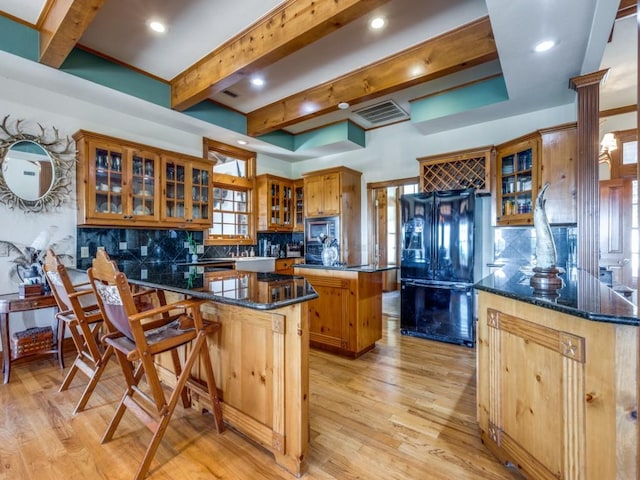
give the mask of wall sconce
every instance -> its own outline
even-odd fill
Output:
[[[599,156],[599,163],[611,163],[611,152],[617,149],[617,142],[614,133],[606,133],[603,138],[601,142],[601,148]]]

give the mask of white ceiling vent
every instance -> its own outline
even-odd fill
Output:
[[[354,114],[375,125],[386,123],[397,120],[409,118],[407,113],[403,110],[392,100],[388,100],[383,102],[376,104],[354,111]]]

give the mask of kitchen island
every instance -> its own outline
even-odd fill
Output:
[[[374,348],[376,342],[382,338],[382,272],[396,267],[377,267],[370,265],[365,265],[350,267],[330,267],[319,265],[299,264],[294,266],[295,274],[304,276],[318,293],[319,298],[308,302],[310,325],[310,346],[353,357],[357,357]]]
[[[639,432],[637,419],[640,340],[639,332],[640,322],[637,307],[587,273],[574,270],[562,276],[564,286],[556,292],[534,295],[527,276],[516,267],[507,266],[474,285],[478,291],[477,366],[477,412],[482,440],[501,461],[517,466],[528,479],[638,479],[638,446]]]
[[[131,284],[164,290],[169,300],[182,295],[210,300],[202,308],[204,318],[221,322],[220,332],[210,339],[209,346],[225,423],[273,453],[277,463],[294,475],[299,476],[305,472],[309,432],[308,404],[309,394],[308,353],[309,334],[307,302],[318,297],[311,284],[302,277],[216,268],[212,266],[181,265],[161,263],[118,265],[126,274]],[[157,360],[162,380],[168,383],[175,382],[170,357],[159,356]],[[205,398],[192,391],[192,402],[195,408],[210,409]],[[195,377],[200,379],[199,366],[194,368]]]

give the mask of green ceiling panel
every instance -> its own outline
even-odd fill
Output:
[[[493,78],[418,100],[411,103],[411,123],[423,122],[470,110],[508,100],[508,95],[503,75]]]
[[[290,151],[294,151],[295,147],[295,137],[296,136],[282,130],[271,132],[257,137],[258,139],[276,146],[286,149]]]
[[[34,61],[39,61],[39,36],[37,30],[17,22],[15,22],[5,17],[0,16],[0,49],[12,54]]]
[[[355,144],[362,147],[366,146],[365,137],[365,132],[361,128],[349,121],[345,121],[303,133],[299,134],[295,136],[295,151],[317,148],[345,141]]]
[[[247,124],[246,117],[242,114],[227,108],[222,105],[211,101],[205,100],[184,111],[183,113],[206,122],[223,127],[241,134],[246,134],[247,128]]]
[[[113,62],[91,53],[75,47],[59,69],[84,79],[142,99],[161,106],[170,108],[170,85],[166,83],[130,69],[122,65]]]

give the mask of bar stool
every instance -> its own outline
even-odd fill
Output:
[[[201,395],[207,395],[211,402],[216,429],[219,434],[224,430],[222,411],[218,397],[213,370],[207,344],[207,335],[218,332],[220,323],[206,321],[201,317],[200,307],[203,301],[187,300],[157,307],[143,312],[138,312],[126,275],[118,270],[116,266],[101,249],[88,272],[91,284],[106,322],[110,324],[111,332],[103,337],[103,342],[113,347],[122,369],[127,385],[126,390],[102,439],[102,444],[111,440],[126,410],[130,410],[154,434],[135,476],[136,480],[144,478],[179,399],[182,399],[184,408],[191,406],[187,389],[195,390]],[[159,378],[153,356],[170,351],[176,378],[176,384],[168,399]],[[191,377],[192,368],[199,357],[199,365],[205,376],[206,386]],[[147,387],[143,389],[139,384],[145,376]],[[184,346],[183,352],[177,349]]]
[[[45,256],[43,268],[53,294],[58,306],[57,320],[68,328],[77,351],[77,356],[59,388],[60,392],[67,390],[78,372],[85,374],[89,380],[73,412],[75,414],[84,410],[89,399],[100,379],[109,359],[113,353],[113,347],[102,348],[99,342],[99,337],[103,324],[103,317],[95,300],[94,293],[88,282],[73,284],[66,267],[62,264],[53,250],[48,249]],[[64,326],[59,335],[59,347],[61,352],[62,339],[64,332]]]

